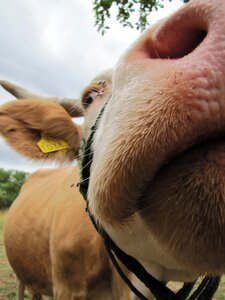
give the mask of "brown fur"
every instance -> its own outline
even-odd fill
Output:
[[[113,74],[112,94],[99,124],[93,143],[93,157],[88,194],[91,212],[117,244],[126,252],[140,261],[148,271],[161,280],[189,280],[206,273],[217,275],[225,272],[225,160],[224,136],[225,132],[225,84],[224,24],[225,16],[225,0],[194,0],[173,15],[146,31],[128,50],[120,59]],[[105,99],[95,102],[87,111],[83,133],[87,137]]]
[[[128,288],[123,282],[109,261],[101,239],[91,223],[85,211],[85,203],[76,186],[79,180],[78,169],[72,167],[53,170],[41,170],[32,174],[22,188],[18,197],[10,209],[4,228],[5,245],[9,260],[21,283],[30,289],[34,297],[41,294],[54,295],[54,299],[67,300],[71,299],[110,300],[124,300],[135,299]],[[73,146],[71,150],[77,151],[77,146],[81,137],[81,131],[79,126],[73,124],[70,118],[59,105],[31,100],[24,100],[20,102],[14,101],[0,107],[0,119],[4,125],[0,131],[6,139],[17,151],[30,158],[43,159],[46,155],[39,152],[35,144],[40,138],[40,131],[50,136],[63,139]],[[111,72],[107,71],[106,79],[100,77],[85,90],[91,92],[97,86],[100,93],[93,98],[92,108],[86,107],[86,114],[90,116],[90,112],[102,105],[107,97],[111,87],[102,82],[109,80]],[[48,159],[69,159],[67,151],[60,151],[47,156]],[[136,283],[143,292],[150,297],[149,293],[136,279]],[[84,129],[88,127],[85,121]],[[130,277],[128,272],[124,270]]]
[[[37,160],[56,160],[61,162],[68,161],[72,161],[77,157],[81,134],[80,126],[73,123],[70,117],[65,111],[65,110],[58,105],[53,103],[47,103],[35,100],[25,100],[21,101],[12,101],[1,106],[0,117],[0,124],[1,122],[0,132],[10,145],[21,154],[27,157]],[[41,134],[54,138],[61,139],[68,143],[70,147],[66,150],[44,154],[40,150],[37,145],[37,143],[41,138]]]
[[[114,272],[104,248],[103,242],[91,223],[85,210],[85,203],[76,186],[79,180],[79,169],[72,167],[68,167],[55,170],[53,169],[40,170],[31,175],[23,186],[19,195],[10,208],[4,227],[4,242],[10,263],[19,279],[35,294],[54,295],[54,300],[85,299],[99,300],[114,299],[130,299],[130,293],[129,289]]]

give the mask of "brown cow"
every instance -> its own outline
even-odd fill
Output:
[[[120,59],[114,71],[111,96],[104,111],[95,134],[92,146],[93,158],[91,164],[88,196],[91,212],[119,247],[142,263],[147,270],[161,281],[176,280],[191,280],[200,275],[207,274],[219,275],[225,272],[225,173],[224,169],[225,155],[224,135],[225,129],[225,32],[224,28],[225,12],[225,0],[196,0],[190,2],[176,13],[145,32]],[[90,108],[93,120],[97,118],[103,103],[96,100],[96,105]]]
[[[85,211],[85,203],[77,187],[79,180],[79,167],[66,167],[64,168],[39,170],[30,176],[20,191],[19,195],[10,208],[4,227],[4,240],[8,258],[20,282],[19,299],[23,299],[23,286],[27,287],[33,295],[33,299],[38,299],[43,295],[53,295],[54,299],[67,300],[71,299],[114,300],[119,299],[123,300],[135,299],[128,287],[124,284],[111,264],[105,250],[102,240],[91,223]],[[11,144],[24,155],[37,159],[55,159],[60,161],[71,160],[76,157],[79,140],[78,132],[82,129],[71,122],[70,116],[59,105],[37,101],[24,100],[10,103],[2,106],[0,117],[2,126],[0,130]],[[99,84],[99,77],[93,81],[83,92],[83,110],[88,113],[88,103],[93,101],[92,105],[108,96],[111,82],[110,77],[111,72],[107,70]],[[71,147],[67,150],[43,154],[37,146],[37,142],[43,132],[47,135],[64,139]],[[8,82],[1,81],[2,86],[19,98],[28,97],[39,99],[38,95],[33,96],[30,92]],[[76,111],[79,117],[82,112],[76,102],[70,101],[71,106],[63,104],[68,113]],[[55,98],[48,96],[46,100],[55,102]],[[61,135],[62,128],[66,132],[66,136]]]
[[[34,299],[38,299],[38,294],[49,295],[54,295],[54,299],[91,299],[95,300],[120,299],[129,299],[130,290],[113,273],[101,238],[96,231],[90,221],[85,210],[85,203],[76,186],[79,181],[79,171],[77,167],[67,167],[56,169],[43,169],[32,174],[23,186],[19,195],[9,210],[4,228],[4,241],[9,261],[18,278],[34,295]]]

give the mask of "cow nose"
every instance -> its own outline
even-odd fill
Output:
[[[164,106],[179,107],[181,112],[185,118],[186,124],[190,123],[188,130],[192,130],[191,136],[195,135],[196,129],[198,127],[198,136],[213,134],[218,134],[222,129],[224,133],[225,115],[225,26],[225,0],[219,0],[211,1],[205,0],[196,0],[190,2],[177,12],[148,31],[147,31],[130,52],[127,57],[127,62],[139,63],[142,66],[134,70],[141,70],[140,77],[147,76],[152,79],[157,83],[151,93],[151,100],[157,98],[158,101],[164,101]],[[164,98],[156,95],[152,96],[153,93],[159,85]],[[151,105],[155,103],[150,101]]]
[[[207,18],[206,13],[200,17],[198,9],[193,7],[189,8],[189,7],[180,12],[180,13],[169,19],[163,24],[153,33],[152,40],[152,50],[150,48],[151,58],[176,59],[181,58],[191,53],[203,42],[207,35],[209,25]]]
[[[221,27],[224,27],[225,11],[225,4],[223,0],[212,1],[204,0],[196,0],[191,2],[182,9],[162,23],[153,33],[147,50],[151,58],[175,59],[181,58],[191,53],[202,44],[205,39],[207,40],[208,36],[216,35],[218,39],[221,32]]]

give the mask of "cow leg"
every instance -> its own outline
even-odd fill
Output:
[[[41,294],[37,293],[32,295],[32,300],[44,300],[44,298]]]
[[[69,266],[66,262],[66,260],[62,261],[61,260],[57,260],[56,264],[54,264],[53,277],[53,299],[56,300],[87,300],[85,280],[84,275],[85,277],[84,271],[81,269],[76,268],[76,264],[75,267],[72,260],[70,263],[70,272],[67,273],[66,270],[68,270]]]
[[[66,284],[64,285],[61,283],[57,284],[54,284],[54,294],[53,299],[56,300],[86,300],[86,293],[84,288],[77,288],[77,286],[70,287]]]
[[[54,258],[53,279],[53,295],[54,300],[86,300],[86,284],[85,280],[84,267],[79,269],[79,264],[75,265],[72,258],[71,262],[69,257],[68,262],[65,255],[63,260],[60,256],[57,260]]]
[[[18,278],[17,283],[17,298],[15,299],[20,300],[24,300],[24,296],[25,286]]]

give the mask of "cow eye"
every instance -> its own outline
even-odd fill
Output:
[[[85,94],[84,95],[82,101],[84,107],[86,108],[93,103],[94,100],[97,95],[98,97],[99,92],[97,90],[93,90],[91,91],[90,91]]]
[[[90,105],[93,101],[93,97],[89,94],[85,97],[84,96],[84,100],[83,103],[85,107],[86,105],[86,107]]]
[[[87,87],[84,91],[81,98],[82,100],[82,104],[85,109],[88,108],[95,100],[97,96],[102,97],[106,91],[107,85],[106,81],[99,81],[98,83],[94,83]]]

